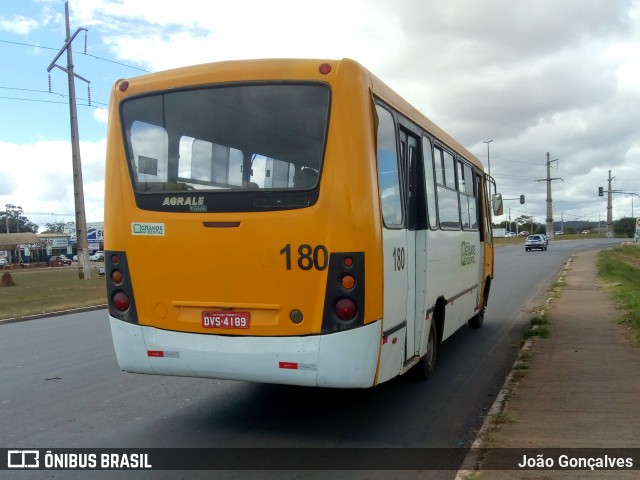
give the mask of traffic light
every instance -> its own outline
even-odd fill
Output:
[[[525,195],[520,195],[520,204],[525,204]]]
[[[600,196],[604,196],[604,194],[603,187],[599,187],[598,190],[599,197]]]

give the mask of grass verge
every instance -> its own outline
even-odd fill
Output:
[[[0,270],[0,277],[9,272],[14,286],[3,286],[4,282],[0,284],[0,319],[17,318],[33,315],[102,304],[106,304],[106,290],[104,277],[99,277],[97,267],[91,266],[91,278],[82,280],[78,279],[78,269],[72,267],[50,268],[27,270]]]
[[[632,340],[636,346],[640,347],[640,245],[623,245],[613,249],[599,251],[598,256],[598,273],[605,282],[619,284],[614,287],[608,287],[608,293],[618,304],[620,309],[625,311],[618,322],[629,327]]]

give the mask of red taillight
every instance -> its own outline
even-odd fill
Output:
[[[335,308],[335,313],[338,318],[343,321],[350,321],[355,317],[356,313],[356,305],[352,300],[348,299],[341,299],[336,303]]]
[[[319,68],[319,72],[324,75],[330,73],[332,68],[330,64],[326,63],[322,63]]]
[[[130,300],[128,296],[123,291],[118,291],[113,295],[112,300],[112,305],[118,310],[122,312],[126,311],[130,305]]]

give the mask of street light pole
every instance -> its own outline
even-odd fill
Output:
[[[484,141],[482,142],[487,144],[487,150],[488,168],[488,172],[489,176],[491,176],[490,167],[490,149],[489,144],[494,140],[492,139],[493,140]]]

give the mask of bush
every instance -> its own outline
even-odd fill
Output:
[[[2,277],[2,286],[5,287],[14,286],[16,285],[12,277],[10,272],[5,272]]]

